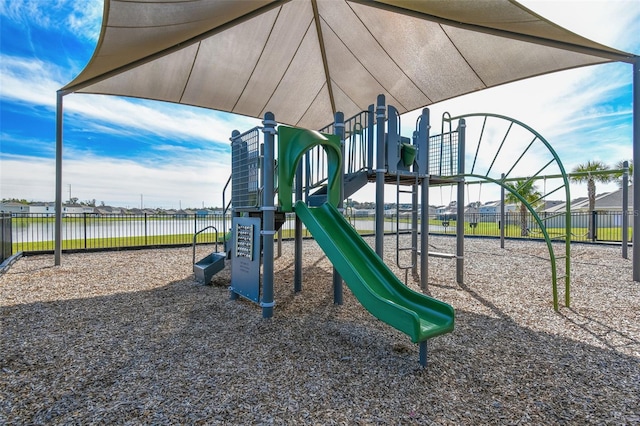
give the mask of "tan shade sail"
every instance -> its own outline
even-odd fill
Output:
[[[316,129],[332,122],[335,111],[342,111],[348,117],[367,108],[380,93],[402,113],[467,93],[533,76],[569,68],[611,61],[631,61],[632,55],[609,48],[574,34],[546,20],[514,1],[505,0],[367,1],[325,0],[262,1],[254,0],[141,0],[135,1],[105,0],[102,30],[94,55],[80,75],[61,90],[65,93],[74,92],[119,95],[166,101],[257,117],[270,110],[281,123]]]

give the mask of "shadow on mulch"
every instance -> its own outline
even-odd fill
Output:
[[[356,312],[363,309],[345,289],[345,305],[333,306],[330,285],[306,285],[302,294],[282,296],[271,320],[261,319],[261,309],[248,301],[230,301],[226,287],[201,286],[188,279],[152,290],[101,297],[2,307],[0,311],[0,420],[7,424],[44,423],[268,423],[391,423],[395,424],[454,423],[636,423],[640,421],[637,403],[640,399],[640,360],[609,350],[522,327],[502,315],[489,316],[458,310],[455,332],[429,341],[429,367],[419,368],[417,347],[405,336],[372,317]]]

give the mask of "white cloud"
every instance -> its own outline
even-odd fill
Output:
[[[64,98],[65,111],[70,116],[64,120],[70,124],[82,123],[89,126],[93,122],[111,125],[111,132],[116,132],[136,130],[147,134],[151,134],[179,140],[185,140],[194,138],[227,144],[233,128],[245,129],[257,125],[258,120],[197,108],[164,104],[160,102],[133,100],[118,97],[108,96],[72,94]]]
[[[55,28],[61,31],[67,30],[76,36],[83,39],[94,40],[98,39],[102,18],[104,0],[47,0],[47,5],[43,8],[43,0],[0,0],[0,15],[6,19],[32,26],[37,26],[47,29]]]
[[[537,129],[559,151],[567,169],[580,162],[597,159],[610,163],[631,157],[630,125],[620,125],[620,117],[630,117],[630,105],[613,111],[606,104],[616,94],[630,86],[631,70],[630,65],[612,64],[566,71],[506,85],[432,106],[433,133],[439,133],[439,118],[445,110],[455,115],[471,112],[492,112],[514,117]],[[80,199],[95,198],[109,203],[138,205],[141,192],[147,202],[168,207],[178,193],[183,205],[219,204],[221,184],[229,176],[229,156],[207,155],[207,146],[203,144],[202,150],[189,153],[172,146],[154,146],[155,151],[171,153],[174,164],[157,164],[155,168],[138,161],[124,161],[107,158],[83,157],[85,153],[65,149],[64,185],[70,184]],[[106,96],[72,94],[64,98],[65,126],[98,130],[107,134],[149,134],[179,141],[199,140],[227,144],[232,129],[245,130],[257,124],[259,120],[169,104]],[[525,5],[560,24],[591,39],[620,49],[638,52],[640,48],[640,4],[636,1],[555,2],[527,1]],[[70,71],[39,60],[27,60],[0,54],[0,99],[4,102],[17,102],[30,106],[45,106],[55,116],[56,91],[70,80]],[[7,18],[48,28],[58,26],[85,40],[96,40],[102,13],[102,0],[56,2],[53,9],[70,11],[61,25],[60,16],[40,6],[40,0],[22,1],[0,0],[0,13]],[[2,197],[14,197],[51,200],[54,194],[54,162],[39,158],[2,156]],[[403,116],[404,134],[410,134],[416,113]],[[579,138],[584,139],[586,135],[594,138],[594,143],[586,144],[581,140],[579,156],[574,149]],[[482,190],[484,197],[493,197],[486,185]],[[51,141],[33,142],[51,146]],[[582,189],[575,189],[575,196],[580,195]],[[491,158],[484,157],[479,160],[486,162]],[[374,199],[370,192],[365,199]],[[3,133],[3,141],[10,140]],[[443,202],[450,198],[446,193]]]
[[[41,105],[55,108],[56,98],[55,94],[60,85],[54,80],[51,64],[35,59],[27,59],[0,54],[0,98],[4,103],[8,100],[24,104]]]
[[[219,112],[158,102],[148,101],[111,96],[74,94],[65,97],[63,101],[65,116],[65,124],[92,128],[115,133],[136,131],[181,140],[197,138],[201,140],[218,142],[226,144],[233,128],[244,129],[257,125],[260,120]],[[1,76],[0,99],[33,106],[44,106],[51,110],[53,122],[55,116],[56,92],[63,84],[60,79],[62,71],[55,66],[39,60],[32,60],[0,54],[0,72]]]
[[[67,187],[71,184],[71,196],[84,200],[96,199],[110,205],[139,207],[142,193],[145,207],[177,208],[180,203],[184,207],[200,207],[204,201],[205,206],[220,206],[222,198],[221,190],[229,177],[230,171],[229,161],[223,158],[201,157],[159,166],[141,164],[134,161],[111,159],[102,157],[65,160],[63,166],[63,199],[68,199]],[[22,156],[5,156],[2,161],[2,180],[0,188],[1,198],[25,198],[29,201],[53,201],[55,197],[55,160]],[[25,170],[29,172],[25,180]]]
[[[97,41],[99,37],[103,14],[104,4],[104,0],[84,0],[84,1],[70,0],[72,11],[67,17],[68,28],[75,34],[82,38]]]
[[[555,23],[580,35],[602,44],[623,50],[634,51],[639,47],[640,41],[636,35],[640,33],[640,5],[637,0],[592,0],[588,1],[582,0],[565,0],[559,1],[537,0],[519,0],[522,4]]]

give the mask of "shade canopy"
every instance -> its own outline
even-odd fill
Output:
[[[83,71],[60,91],[64,94],[73,92],[118,95],[172,102],[257,117],[271,110],[279,122],[302,127],[318,129],[332,122],[335,111],[341,111],[348,117],[366,109],[380,93],[402,113],[460,95],[529,77],[569,68],[612,61],[632,62],[634,56],[585,39],[545,19],[514,1],[502,0],[395,1],[303,0],[281,1],[247,0],[141,0],[135,1],[105,0],[102,29],[94,55]]]

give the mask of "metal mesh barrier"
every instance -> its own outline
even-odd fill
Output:
[[[458,131],[440,134],[429,137],[429,174],[436,176],[454,176],[459,174],[458,165]]]
[[[240,135],[232,140],[232,202],[233,208],[256,208],[259,204],[259,194],[261,186],[260,179],[260,128],[256,127]]]

